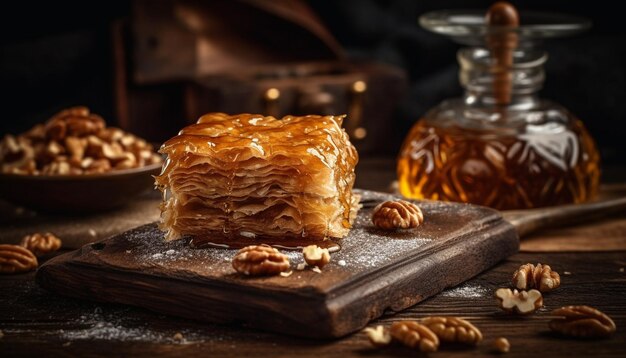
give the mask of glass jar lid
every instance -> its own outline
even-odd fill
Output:
[[[529,11],[520,13],[520,25],[516,27],[490,26],[486,24],[484,10],[445,10],[426,13],[419,18],[420,25],[427,30],[450,37],[454,41],[464,45],[477,46],[484,46],[487,35],[501,34],[509,32],[517,34],[521,43],[527,45],[537,42],[542,39],[561,37],[572,35],[585,31],[591,27],[591,21],[582,17],[555,13],[535,12]]]

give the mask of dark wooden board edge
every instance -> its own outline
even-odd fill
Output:
[[[343,336],[362,328],[371,320],[380,316],[388,309],[400,311],[476,275],[518,251],[519,241],[515,228],[501,218],[498,222],[468,234],[456,237],[437,247],[430,248],[419,255],[404,258],[349,287],[340,286],[324,294],[318,290],[305,288],[295,291],[266,290],[258,287],[226,285],[217,281],[212,284],[156,276],[143,273],[80,264],[71,260],[85,250],[90,250],[89,244],[80,250],[57,257],[44,264],[37,272],[36,279],[39,285],[53,292],[74,297],[139,306],[163,314],[168,314],[197,320],[224,323],[242,323],[248,326],[298,336],[317,338],[334,338]]]

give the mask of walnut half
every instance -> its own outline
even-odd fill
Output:
[[[0,274],[28,272],[37,268],[38,264],[37,259],[32,252],[25,248],[18,245],[0,244]]]
[[[47,254],[56,251],[60,248],[62,244],[61,240],[54,235],[50,233],[40,234],[42,233],[35,233],[30,235],[25,236],[21,241],[20,245],[25,248],[31,251],[35,256],[39,256]]]
[[[601,338],[610,336],[616,330],[616,326],[612,319],[597,309],[587,306],[566,306],[552,311],[552,315],[559,316],[559,318],[550,321],[549,326],[552,330],[568,336],[583,338]]]
[[[376,206],[373,211],[372,217],[372,221],[375,226],[379,228],[388,230],[399,229],[406,229],[418,227],[424,220],[423,214],[420,208],[415,204],[402,200],[398,200],[396,201],[386,201]]]
[[[261,245],[253,245],[242,248],[235,256],[232,261],[232,265],[235,270],[240,273],[253,276],[270,275],[277,275],[289,269],[290,265],[288,257],[269,245],[263,244]]]
[[[522,265],[514,274],[512,281],[513,285],[518,289],[525,290],[533,288],[537,289],[541,292],[547,292],[555,289],[560,286],[560,275],[556,272],[551,270],[550,265],[543,265],[539,263],[536,265],[529,264]]]
[[[442,342],[455,342],[473,345],[478,344],[483,338],[481,331],[469,322],[463,319],[455,317],[427,317],[422,320],[421,324],[426,326],[437,335]]]
[[[532,313],[543,306],[543,300],[541,292],[533,289],[529,291],[524,291],[512,290],[508,288],[501,288],[496,290],[495,295],[500,307],[507,312],[514,313],[523,314],[523,315]]]
[[[393,338],[406,346],[414,349],[419,347],[419,350],[423,352],[434,352],[438,350],[439,344],[439,337],[427,327],[415,321],[401,321],[399,322],[394,322],[390,329],[390,333]]]

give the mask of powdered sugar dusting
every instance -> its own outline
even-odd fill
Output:
[[[462,285],[446,290],[441,293],[441,296],[445,297],[456,298],[474,298],[483,297],[488,295],[488,289],[481,286],[475,285]]]

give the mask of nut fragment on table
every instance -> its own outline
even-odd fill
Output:
[[[6,274],[28,272],[37,268],[38,264],[37,258],[30,250],[18,245],[0,244],[0,274]]]
[[[21,241],[19,245],[31,251],[35,256],[39,256],[47,254],[56,251],[61,248],[62,244],[61,240],[57,237],[51,233],[36,233],[25,236]]]
[[[550,265],[543,265],[539,263],[535,265],[529,263],[519,267],[519,269],[514,273],[512,281],[513,285],[518,289],[522,290],[526,290],[534,288],[542,292],[547,292],[555,289],[560,286],[560,275],[556,272],[551,270]]]
[[[304,247],[302,252],[304,259],[309,266],[315,266],[319,268],[323,268],[327,264],[328,264],[330,260],[330,256],[329,252],[327,248],[322,248],[316,245],[311,245]]]
[[[515,313],[524,315],[532,313],[543,306],[543,300],[541,292],[534,289],[527,291],[512,290],[508,288],[501,288],[495,291],[495,296],[501,309],[511,313]]]
[[[454,342],[472,345],[478,344],[483,338],[481,331],[471,323],[463,319],[455,317],[425,317],[420,323],[430,329],[434,333],[435,333],[442,342]]]
[[[438,350],[439,344],[438,336],[427,327],[415,321],[401,321],[393,323],[390,329],[390,334],[393,338],[406,346],[414,349],[418,347],[421,352],[434,352]]]
[[[399,229],[406,229],[418,227],[424,220],[423,214],[420,208],[413,203],[402,200],[397,200],[395,201],[386,201],[376,206],[373,211],[372,217],[372,221],[375,226],[379,228],[388,230]]]
[[[277,275],[288,270],[290,266],[288,257],[269,245],[263,244],[261,245],[253,245],[242,248],[235,256],[232,261],[232,266],[236,271],[245,275],[255,276],[268,275]]]
[[[87,107],[72,107],[56,114],[44,124],[38,124],[28,131],[17,136],[7,135],[0,141],[0,172],[7,174],[32,175],[75,175],[104,173],[113,170],[134,168],[162,162],[161,156],[153,151],[153,147],[144,140],[117,128],[108,127],[100,116],[91,113]]]
[[[616,331],[616,326],[611,318],[597,309],[587,306],[582,305],[580,306],[566,306],[552,311],[552,315],[560,317],[549,321],[549,328],[566,336],[584,338],[603,338],[609,336]]]
[[[503,337],[498,337],[494,342],[494,347],[498,353],[508,353],[510,350],[510,344],[507,338]]]
[[[379,348],[389,345],[391,342],[392,338],[388,329],[381,325],[379,325],[374,328],[369,327],[364,329],[363,331],[367,336],[372,345]]]

